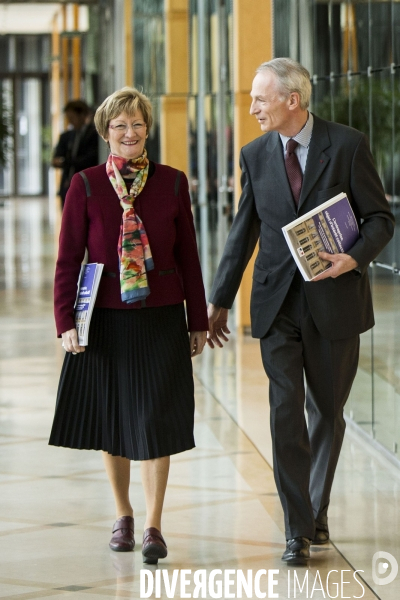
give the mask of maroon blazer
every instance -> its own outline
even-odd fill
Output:
[[[206,331],[208,327],[206,303],[186,176],[181,172],[179,186],[175,191],[178,170],[156,163],[154,173],[148,180],[143,190],[135,201],[135,209],[143,222],[147,233],[155,267],[148,275],[150,293],[146,300],[129,304],[122,302],[119,277],[119,261],[117,249],[122,215],[122,207],[106,173],[106,165],[102,165],[83,170],[91,188],[87,195],[85,182],[80,174],[74,175],[67,196],[62,218],[58,258],[56,266],[54,299],[57,335],[74,328],[74,306],[77,289],[77,282],[86,247],[88,251],[88,262],[104,263],[104,267],[95,307],[121,309],[136,309],[177,304],[186,300],[186,308],[189,331]]]

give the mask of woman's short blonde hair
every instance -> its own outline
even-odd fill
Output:
[[[146,95],[145,95],[135,88],[131,87],[125,87],[116,91],[105,99],[102,104],[98,107],[94,117],[94,121],[97,131],[102,138],[109,139],[108,130],[110,121],[119,116],[122,112],[126,112],[129,116],[133,116],[139,109],[142,113],[147,129],[148,134],[153,122],[152,111],[152,107],[150,102]]]

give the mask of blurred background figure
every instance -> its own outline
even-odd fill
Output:
[[[92,120],[92,113],[90,107],[82,100],[78,99],[69,101],[64,108],[64,112],[68,121],[70,128],[61,134],[53,155],[52,166],[58,168],[62,168],[62,174],[59,192],[63,209],[67,191],[68,191],[72,177],[75,173],[98,164],[98,135]]]

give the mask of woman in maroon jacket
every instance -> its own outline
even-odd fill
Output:
[[[193,448],[194,392],[191,358],[203,351],[208,325],[204,290],[197,250],[187,180],[184,174],[170,167],[148,161],[145,144],[152,123],[151,106],[148,99],[134,88],[123,88],[107,98],[95,113],[96,130],[109,145],[110,153],[107,163],[86,170],[73,177],[64,208],[55,278],[55,316],[58,336],[62,338],[66,354],[60,380],[50,444],[74,448],[102,450],[106,469],[115,498],[117,519],[113,527],[110,547],[116,551],[129,551],[135,548],[133,510],[129,498],[130,460],[140,460],[147,512],[142,550],[145,563],[154,563],[167,555],[167,547],[161,533],[161,517],[171,455]],[[78,275],[87,248],[89,262],[104,263],[104,269],[91,322],[88,347],[79,346],[74,321],[74,305]]]

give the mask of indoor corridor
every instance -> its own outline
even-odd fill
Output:
[[[206,349],[194,362],[196,377],[196,450],[173,456],[162,529],[170,551],[167,558],[159,563],[158,570],[167,570],[171,583],[174,570],[182,570],[174,596],[168,595],[162,582],[160,596],[154,591],[151,597],[189,597],[195,588],[194,571],[205,570],[209,587],[205,598],[235,598],[237,572],[252,570],[253,586],[251,597],[308,598],[378,598],[396,600],[400,597],[400,578],[382,586],[373,581],[372,560],[377,551],[387,552],[400,561],[399,517],[400,499],[400,471],[348,427],[335,482],[330,511],[331,544],[313,547],[309,567],[287,568],[280,558],[285,546],[282,513],[273,478],[268,419],[268,390],[256,340],[246,338],[232,339],[223,351]],[[132,465],[131,495],[134,500],[137,544],[134,553],[113,553],[108,546],[115,515],[113,501],[99,453],[50,447],[47,443],[53,415],[58,378],[64,353],[55,331],[52,310],[52,286],[59,216],[49,211],[48,200],[43,198],[6,199],[0,209],[0,532],[0,597],[14,600],[70,598],[78,600],[93,598],[141,598],[141,537],[144,520],[144,500],[137,463]],[[182,577],[186,577],[189,585],[181,587]],[[386,575],[378,572],[374,574],[377,581]],[[153,574],[158,567],[146,566]],[[142,579],[148,585],[151,576]]]

